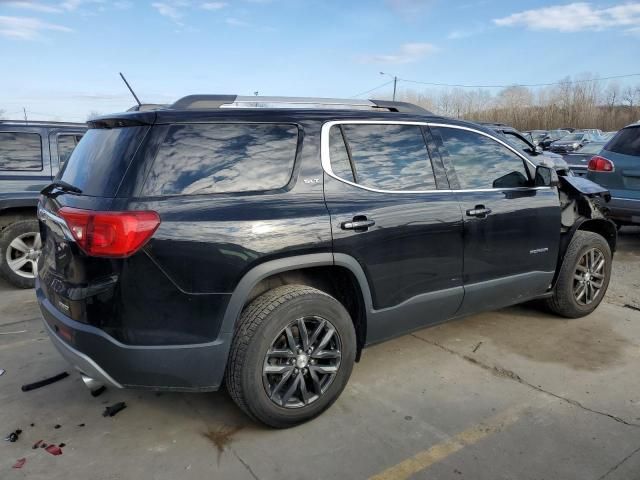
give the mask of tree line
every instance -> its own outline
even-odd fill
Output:
[[[606,83],[587,75],[575,81],[568,77],[554,85],[541,88],[531,88],[517,85],[503,88],[495,92],[484,89],[468,89],[458,88],[420,91],[413,89],[401,89],[398,99],[420,105],[437,114],[479,122],[496,122],[508,124],[520,130],[530,130],[537,129],[546,130],[569,127],[578,128],[598,128],[604,131],[613,131],[640,120],[640,84],[632,85],[625,85],[612,81]]]

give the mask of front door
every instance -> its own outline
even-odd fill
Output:
[[[527,300],[545,292],[553,279],[557,261],[560,236],[560,212],[558,194],[555,188],[533,186],[530,171],[525,164],[527,160],[511,146],[484,131],[454,125],[432,125],[431,130],[438,150],[448,171],[450,181],[457,194],[464,219],[464,280],[465,298],[458,315],[498,308]]]
[[[368,312],[367,343],[376,342],[453,316],[460,305],[463,297],[462,278],[462,216],[455,196],[442,190],[449,188],[443,166],[439,160],[432,162],[426,144],[424,127],[419,123],[352,121],[342,123],[332,122],[323,128],[323,164],[325,168],[325,197],[331,218],[335,258],[344,255],[357,261],[366,275],[371,292],[372,310]]]

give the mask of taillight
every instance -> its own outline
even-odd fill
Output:
[[[614,172],[614,164],[608,159],[598,155],[592,157],[588,164],[588,171],[605,172]]]
[[[80,209],[68,207],[62,207],[58,213],[66,222],[72,235],[81,249],[91,256],[108,257],[127,257],[139,250],[151,237],[160,224],[159,215],[153,211],[138,211],[104,212]]]

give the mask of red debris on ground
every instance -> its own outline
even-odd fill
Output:
[[[17,469],[19,469],[23,467],[26,462],[26,458],[21,458],[16,461],[12,468]]]
[[[56,445],[55,445],[52,444],[45,448],[45,449],[47,452],[55,456],[60,455],[63,453],[62,449]]]

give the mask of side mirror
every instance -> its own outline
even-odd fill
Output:
[[[556,187],[559,183],[559,179],[557,173],[553,168],[543,165],[539,165],[536,167],[535,178],[534,183],[536,187],[542,186],[551,187]]]
[[[544,152],[542,146],[536,144],[535,148],[535,152],[539,154],[545,153]]]

